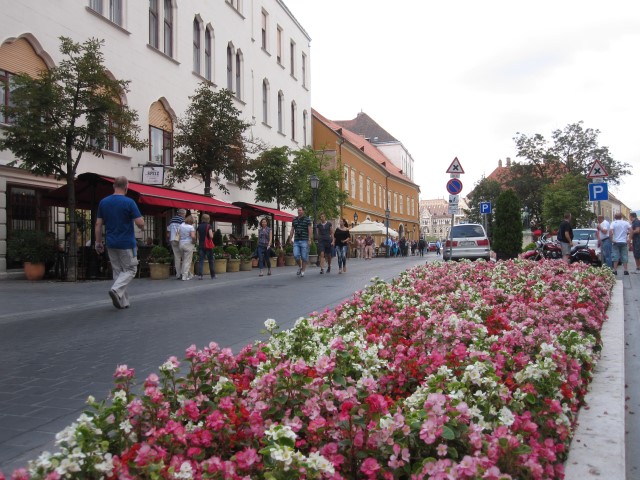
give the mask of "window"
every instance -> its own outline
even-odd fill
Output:
[[[307,75],[307,56],[303,52],[302,57],[301,63],[302,75],[302,83],[303,87],[306,87],[307,85],[306,79]]]
[[[307,146],[308,145],[307,138],[307,129],[308,117],[308,113],[305,109],[303,112],[303,126],[302,124],[303,130],[303,146]]]
[[[374,181],[373,186],[373,206],[375,207],[379,206],[377,204],[377,185]]]
[[[291,138],[294,142],[296,139],[296,113],[297,107],[295,101],[294,101],[292,102],[291,103],[291,113],[290,111],[291,117]]]
[[[269,94],[269,87],[268,82],[265,78],[262,83],[262,108],[263,110],[262,115],[262,119],[263,123],[267,125],[269,124],[268,119],[268,108],[269,106],[268,102]]]
[[[159,25],[158,4],[158,0],[149,0],[149,45],[155,48],[159,48]]]
[[[366,185],[366,198],[367,204],[371,205],[371,182],[370,178],[367,178]]]
[[[11,106],[11,92],[12,90],[11,85],[11,81],[14,74],[0,69],[0,106]],[[0,123],[8,124],[12,122],[11,121],[8,115],[4,114],[0,111]]]
[[[277,28],[277,47],[276,51],[277,55],[277,63],[282,66],[282,61],[283,39],[283,33],[282,29],[279,25]]]
[[[242,97],[242,75],[241,77],[242,69],[242,51],[237,51],[235,59],[235,74],[236,94],[236,98],[241,99]]]
[[[344,187],[343,187],[345,192],[348,194],[349,190],[349,168],[348,166],[344,166],[344,176],[343,181]]]
[[[103,1],[101,0],[90,0],[89,5],[91,9],[101,14],[102,16],[103,10]]]
[[[150,125],[150,133],[149,137],[150,141],[150,161],[162,165],[169,166],[173,164],[172,151],[172,133]]]
[[[262,13],[262,17],[261,40],[261,45],[263,50],[268,50],[267,40],[268,38],[268,14],[263,9]]]
[[[403,198],[402,194],[400,194],[399,197],[399,212],[400,214],[404,214],[404,208],[403,203],[404,205]]]
[[[359,189],[359,201],[362,202],[364,201],[364,179],[363,174],[360,174],[359,177],[358,187]]]
[[[227,89],[231,92],[233,92],[233,59],[234,61],[233,50],[230,43],[227,47]]]
[[[290,42],[290,74],[295,77],[295,48],[296,44],[295,43],[292,39]]]
[[[200,35],[201,27],[201,23],[198,18],[195,18],[193,22],[193,71],[198,74],[200,74],[200,68],[201,46],[201,40]]]
[[[110,0],[109,11],[109,19],[114,23],[118,25],[122,26],[122,0]]]
[[[211,30],[208,26],[205,31],[205,68],[204,75],[207,80],[212,81],[212,34]]]
[[[350,187],[351,193],[351,197],[355,199],[356,197],[356,173],[355,169],[351,169]]]
[[[164,0],[164,52],[167,56],[173,57],[173,19],[172,4],[171,0]]]
[[[242,8],[242,4],[241,0],[226,0],[227,3],[240,13],[241,13]]]
[[[396,193],[395,192],[393,198],[394,202],[393,206],[394,208],[394,212],[397,213],[398,213],[398,194]]]
[[[283,124],[284,120],[283,116],[284,112],[283,113],[284,105],[284,96],[282,92],[283,91],[279,91],[278,96],[278,132],[283,133]]]

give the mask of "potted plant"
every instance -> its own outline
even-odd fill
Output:
[[[43,278],[45,273],[45,263],[53,261],[55,257],[55,239],[48,236],[45,232],[32,230],[21,230],[12,232],[11,238],[7,241],[7,253],[12,259],[23,263],[23,267],[27,280],[39,280]]]
[[[284,266],[285,264],[284,253],[284,249],[280,248],[275,248],[270,251],[272,252],[269,257],[270,266],[273,268],[280,266]]]
[[[164,279],[168,279],[170,274],[170,267],[172,259],[172,256],[168,249],[163,246],[157,245],[152,248],[147,260],[149,267],[149,272],[150,278],[155,280]]]
[[[227,272],[238,272],[240,267],[240,258],[238,248],[234,245],[230,245],[224,248],[228,259],[227,264]]]
[[[252,251],[248,246],[244,246],[239,249],[240,258],[241,262],[240,263],[240,271],[252,271],[252,263],[251,259]]]
[[[228,257],[225,252],[223,246],[217,246],[213,248],[214,264],[215,273],[218,274],[226,273],[227,269],[227,265]]]
[[[309,248],[309,265],[316,265],[318,261],[318,256],[317,245],[315,241],[312,241],[312,242]]]
[[[293,245],[289,244],[285,246],[284,253],[284,264],[287,266],[295,266],[296,264],[295,259],[293,255]]]

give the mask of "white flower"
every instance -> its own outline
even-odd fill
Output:
[[[162,371],[169,372],[176,371],[177,367],[172,361],[168,360],[158,368]]]
[[[129,420],[123,420],[119,425],[120,429],[124,431],[125,434],[129,434],[132,430],[132,426]]]
[[[282,425],[272,425],[264,434],[276,441],[283,438],[286,438],[291,440],[295,440],[297,436],[290,426]]]
[[[114,401],[114,403],[121,402],[126,402],[127,400],[127,395],[125,391],[123,390],[118,390],[118,391],[114,393],[113,397]]]
[[[317,452],[311,452],[308,458],[308,466],[313,469],[326,473],[333,475],[335,472],[333,464],[320,454]]]
[[[106,453],[104,456],[103,461],[95,464],[95,468],[100,472],[110,475],[113,469],[113,459],[111,453]]]
[[[270,332],[274,331],[277,327],[277,323],[276,323],[275,319],[269,318],[264,323],[265,328]]]
[[[277,461],[283,462],[287,467],[290,466],[293,461],[293,450],[291,447],[278,445],[271,449],[270,455],[273,459]]]
[[[515,419],[513,413],[505,406],[506,407],[502,407],[499,413],[499,419],[502,424],[506,426],[508,426],[512,425]]]
[[[180,469],[178,472],[174,473],[173,478],[181,480],[189,480],[193,479],[193,470],[190,463],[185,461],[181,465]]]

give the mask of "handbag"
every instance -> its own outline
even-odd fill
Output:
[[[207,226],[206,233],[205,232],[204,246],[206,250],[212,250],[215,246],[212,238],[209,236],[210,226]]]
[[[180,226],[178,226],[175,231],[174,239],[173,241],[179,242],[180,240]]]

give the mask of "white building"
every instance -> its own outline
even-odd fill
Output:
[[[125,99],[126,104],[137,111],[143,138],[149,140],[150,147],[142,151],[122,150],[116,145],[102,159],[84,153],[77,173],[92,172],[113,177],[126,175],[131,181],[142,182],[142,166],[153,164],[170,168],[173,161],[172,138],[177,118],[183,114],[198,84],[209,79],[216,88],[227,88],[234,93],[237,107],[245,120],[254,123],[250,133],[270,146],[288,146],[295,149],[311,143],[310,66],[309,36],[281,0],[276,0],[66,0],[46,1],[40,0],[0,1],[0,102],[10,102],[9,82],[13,73],[37,74],[39,70],[57,65],[60,60],[59,36],[68,36],[78,43],[93,38],[104,39],[103,53],[106,67],[115,78],[130,81],[130,90]],[[0,151],[0,273],[6,271],[6,238],[12,229],[37,228],[60,231],[55,226],[60,214],[51,208],[41,207],[39,198],[45,191],[61,185],[54,178],[33,177],[26,171],[6,166],[14,159],[9,151]],[[253,191],[238,189],[230,178],[225,180],[231,193],[224,195],[214,187],[214,194],[218,200],[255,202]],[[198,179],[175,187],[190,192],[203,193],[204,187]],[[0,131],[7,126],[0,117]]]

